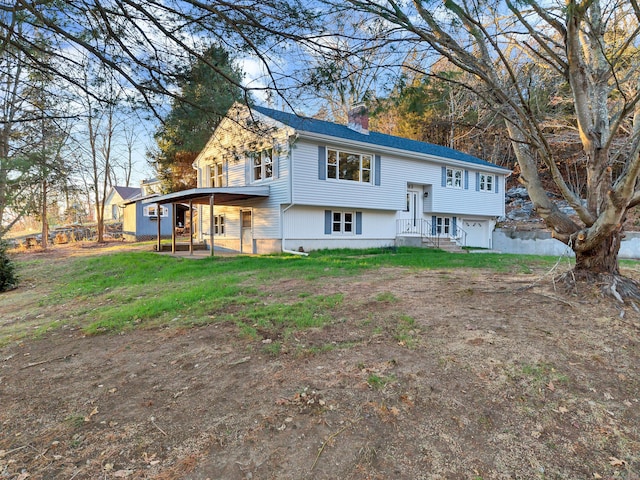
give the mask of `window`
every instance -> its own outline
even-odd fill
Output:
[[[268,179],[273,177],[273,153],[272,149],[266,149],[260,152],[256,152],[251,155],[252,161],[252,181],[258,181]]]
[[[363,183],[372,183],[372,156],[370,155],[327,149],[327,178],[330,179],[352,181]]]
[[[327,235],[362,235],[363,232],[362,223],[363,212],[351,212],[324,210],[324,233]]]
[[[353,212],[335,212],[334,210],[333,214],[332,227],[332,234],[354,234],[354,216]]]
[[[479,190],[482,191],[493,191],[493,175],[483,174],[481,173],[479,176]]]
[[[215,215],[214,218],[214,235],[220,236],[224,236],[225,234],[225,216],[223,215]]]
[[[148,205],[150,206],[145,206],[143,209],[143,215],[147,217],[152,217],[157,218],[157,209],[156,205]],[[161,217],[168,217],[168,208],[164,206],[161,206]]]
[[[210,165],[210,187],[220,187],[224,186],[223,180],[224,178],[224,170],[222,162],[217,162]]]
[[[445,186],[449,188],[456,188],[461,189],[463,184],[462,182],[463,176],[463,171],[458,169],[448,168],[447,166],[446,171],[446,181]]]
[[[451,217],[437,217],[436,222],[436,233],[439,235],[449,235],[451,232]]]

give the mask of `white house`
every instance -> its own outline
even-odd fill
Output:
[[[122,207],[122,203],[141,194],[141,189],[133,187],[113,186],[105,198],[104,219],[106,221],[112,221],[121,220],[123,215]]]
[[[192,165],[197,169],[198,187],[146,200],[157,204],[182,203],[196,204],[199,211],[194,229],[197,240],[247,253],[268,253],[282,251],[306,251],[325,248],[363,248],[450,240],[462,246],[491,248],[491,236],[497,218],[504,215],[505,178],[511,171],[483,160],[449,148],[369,131],[367,113],[362,109],[353,109],[347,126],[305,117],[257,106],[250,109],[236,104],[223,120]]]

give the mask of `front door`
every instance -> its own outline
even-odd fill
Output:
[[[400,219],[400,233],[409,234],[420,234],[420,224],[421,220],[420,205],[419,206],[420,196],[419,191],[408,189],[407,191],[406,206],[405,210],[399,215]]]
[[[252,210],[241,210],[241,252],[250,254],[255,253],[253,247],[252,217]]]

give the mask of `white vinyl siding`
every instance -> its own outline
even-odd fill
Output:
[[[326,219],[327,211],[330,215],[336,210],[329,210],[318,207],[296,205],[286,211],[283,215],[283,230],[284,248],[294,250],[302,246],[305,251],[324,248],[357,248],[374,247],[394,245],[395,239],[395,212],[375,210],[361,210],[361,234],[357,234],[357,229],[352,235],[326,233]]]
[[[476,192],[473,165],[460,169],[463,173],[462,177],[463,189],[442,187],[442,163],[404,157],[394,157],[383,155],[380,169],[381,185],[362,184],[358,182],[332,182],[318,178],[318,145],[300,139],[294,150],[294,179],[292,203],[297,204],[323,206],[339,209],[373,209],[401,211],[406,209],[406,194],[407,183],[431,187],[429,200],[432,212],[443,214],[500,216],[504,214],[504,200],[502,195],[486,195],[486,192]],[[498,176],[499,181],[504,182],[504,177]]]

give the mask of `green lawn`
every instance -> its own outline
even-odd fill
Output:
[[[119,331],[127,329],[168,325],[185,326],[221,321],[234,321],[249,335],[256,328],[278,328],[288,330],[323,326],[332,310],[338,308],[342,300],[339,295],[328,295],[315,291],[294,300],[265,299],[264,286],[274,282],[294,279],[311,282],[328,277],[354,276],[368,269],[395,267],[418,270],[467,268],[488,269],[499,272],[528,273],[551,269],[557,258],[486,253],[454,254],[436,250],[409,248],[385,249],[316,251],[305,257],[285,255],[259,256],[215,257],[197,260],[171,257],[148,252],[126,252],[51,260],[45,257],[35,260],[22,261],[19,255],[16,259],[22,286],[19,290],[5,294],[11,309],[7,314],[0,305],[0,317],[8,316],[11,327],[0,330],[0,345],[26,336],[40,334],[63,325],[80,327],[88,334]],[[35,294],[40,298],[36,303],[26,301]],[[32,289],[28,296],[20,294],[28,288]]]

